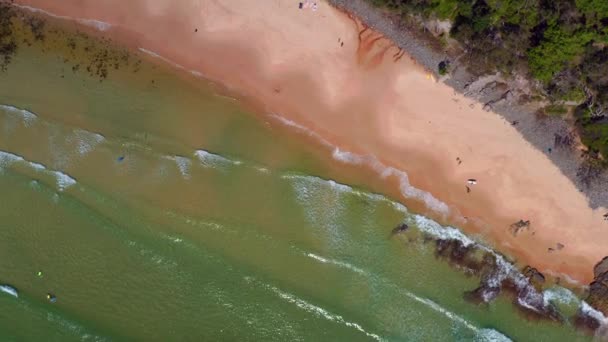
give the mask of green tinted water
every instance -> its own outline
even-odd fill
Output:
[[[339,184],[357,180],[354,170],[327,164],[327,151],[288,134],[279,125],[256,118],[234,101],[218,95],[214,87],[199,80],[179,78],[164,67],[132,59],[101,82],[85,72],[72,72],[73,61],[87,58],[86,52],[64,50],[60,44],[66,33],[60,30],[55,41],[51,32],[45,42],[24,46],[0,78],[0,163],[0,282],[19,289],[18,299],[0,291],[0,339],[9,341],[236,340],[333,340],[469,341],[500,340],[502,334],[521,341],[571,341],[587,339],[567,324],[528,321],[514,310],[509,298],[502,297],[484,307],[465,302],[463,292],[477,287],[478,279],[468,278],[434,256],[433,245],[413,236],[389,238],[391,229],[405,220],[422,219],[386,198]],[[52,305],[46,298],[49,291],[59,299]],[[72,62],[65,63],[66,53],[71,54]]]

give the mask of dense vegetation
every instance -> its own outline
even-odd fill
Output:
[[[427,18],[447,19],[453,23],[450,36],[458,41],[465,50],[467,63],[475,73],[482,74],[500,71],[506,74],[526,74],[540,82],[545,96],[556,104],[568,104],[576,106],[574,113],[582,140],[592,151],[608,158],[608,0],[369,0],[377,5],[389,8],[406,17],[411,14],[417,14]]]

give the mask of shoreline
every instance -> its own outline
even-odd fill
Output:
[[[298,99],[303,91],[309,90],[312,94],[319,84],[313,80],[298,75],[281,80],[259,71],[248,78],[245,76],[231,75],[232,70],[246,72],[259,61],[242,61],[243,56],[248,56],[255,59],[255,52],[263,55],[262,49],[249,46],[250,50],[237,48],[235,53],[233,45],[227,47],[223,46],[222,42],[234,40],[238,44],[239,40],[237,39],[240,34],[231,32],[232,27],[228,24],[221,22],[221,16],[219,21],[214,21],[215,26],[220,28],[220,32],[224,32],[226,40],[214,38],[217,31],[209,30],[210,34],[202,39],[211,44],[212,56],[195,58],[187,56],[189,51],[185,51],[182,45],[176,43],[173,47],[165,47],[161,41],[167,34],[156,40],[149,41],[150,46],[143,44],[137,47],[159,52],[159,54],[188,68],[199,70],[213,81],[224,81],[228,88],[238,93],[245,93],[246,98],[252,97],[258,99],[262,102],[267,104],[270,109],[276,108],[281,110],[268,110],[272,112],[288,113],[287,118],[311,130],[339,147],[345,147],[361,155],[373,155],[382,163],[397,170],[405,169],[416,187],[428,190],[433,194],[440,193],[439,198],[450,206],[457,215],[471,217],[479,216],[481,224],[474,224],[464,225],[464,230],[470,234],[480,233],[491,242],[498,241],[506,237],[507,242],[521,242],[522,239],[511,238],[509,233],[504,232],[510,223],[518,220],[510,215],[501,215],[495,212],[497,207],[496,203],[491,203],[492,194],[491,190],[482,190],[474,189],[474,193],[482,193],[466,205],[459,205],[462,199],[468,200],[467,196],[461,193],[464,187],[463,181],[468,176],[454,167],[452,159],[447,164],[444,152],[437,155],[429,156],[429,146],[433,146],[433,138],[439,136],[445,129],[435,127],[433,131],[427,135],[419,134],[404,144],[400,141],[401,133],[408,131],[402,128],[409,122],[399,121],[399,117],[393,115],[388,117],[388,122],[378,122],[376,117],[360,114],[355,119],[360,120],[360,124],[343,124],[344,119],[353,119],[350,115],[343,115],[347,111],[364,105],[369,112],[379,111],[380,113],[384,101],[378,101],[370,104],[363,102],[347,103],[351,100],[339,95],[340,87],[348,77],[343,74],[333,75],[322,65],[318,59],[311,58],[312,69],[307,70],[314,73],[315,66],[327,74],[329,82],[333,82],[334,88],[326,90],[325,94],[330,96],[317,95],[320,99],[327,98],[326,103],[314,104],[303,107],[309,111],[299,109],[304,104],[302,99]],[[431,91],[436,95],[441,94],[444,98],[443,107],[448,108],[458,107],[452,103],[449,89],[440,83],[432,83],[428,81],[426,71],[405,58],[398,63],[384,63],[380,58],[380,63],[366,55],[362,56],[363,60],[370,69],[360,68],[355,65],[340,65],[340,59],[350,60],[353,58],[341,53],[336,53],[336,58],[332,58],[330,67],[338,68],[342,73],[350,71],[358,74],[351,82],[361,89],[350,89],[350,95],[363,94],[370,95],[370,99],[375,95],[392,104],[403,105],[398,100],[396,90],[382,85],[388,73],[407,70],[407,75],[402,75],[406,80],[390,79],[391,86],[395,86],[399,89],[405,89],[398,86],[400,82],[413,82],[409,84],[421,85],[422,91]],[[550,270],[559,273],[574,274],[574,278],[584,283],[590,281],[593,266],[604,256],[596,257],[601,254],[596,251],[595,255],[582,259],[577,258],[580,253],[575,250],[570,253],[568,244],[567,255],[562,255],[562,259],[567,259],[575,264],[580,260],[585,266],[586,270],[580,270],[581,266],[575,265],[576,269],[546,260],[544,262],[539,256],[547,253],[529,253],[526,247],[535,248],[538,242],[528,236],[525,246],[493,246],[500,251],[507,250],[517,257],[520,263],[535,265],[543,271]],[[261,64],[261,69],[265,68],[275,74],[289,73],[293,70],[295,74],[304,70],[298,70],[294,67],[291,71],[286,62],[273,70],[273,63]],[[191,39],[189,47],[196,52],[205,53],[204,49],[210,46]],[[222,52],[228,52],[227,65],[221,68],[216,67],[214,58],[222,56]],[[331,14],[333,20],[340,20],[338,28],[346,29],[350,25],[348,20],[335,13]],[[426,118],[417,117],[415,114],[411,115],[417,120],[415,133],[422,132],[421,128],[426,126]],[[417,165],[413,166],[403,162],[395,162],[398,155],[407,155],[409,159],[415,160]],[[280,46],[272,52],[279,55],[274,58],[282,57],[293,62],[296,56],[288,53],[280,56]],[[305,114],[316,111],[322,113],[323,108],[327,112],[336,114],[330,115],[312,117]],[[376,135],[367,138],[367,141],[359,141],[359,144],[352,144],[358,141],[361,136],[369,132],[370,127]],[[380,87],[380,91],[372,89],[364,84],[358,84],[371,78],[373,84]],[[355,43],[357,38],[355,33],[351,30],[348,38],[339,38],[351,43]],[[511,128],[507,128],[509,139],[521,139]],[[252,13],[251,5],[241,4],[245,8],[250,7],[239,14],[242,16],[237,18],[243,19],[243,13]],[[143,21],[136,24],[133,31],[143,35],[136,25],[145,25],[145,18],[137,18]],[[456,138],[453,136],[446,138],[447,142],[439,145],[445,148],[449,148],[451,144],[450,138]],[[275,96],[286,93],[287,99],[272,100]],[[480,118],[479,113],[488,116],[492,114],[479,110],[474,110],[476,116]],[[387,132],[391,133],[391,139],[382,141],[382,136]],[[322,46],[316,52],[324,56],[326,46]],[[551,234],[538,239],[546,244]],[[331,11],[324,3],[318,11]],[[386,96],[381,93],[386,90],[393,91],[392,96]],[[187,31],[182,28],[176,28],[178,36]],[[418,139],[422,140],[426,148],[418,148]],[[268,48],[273,44],[261,40],[262,45]],[[264,90],[256,90],[254,85],[265,85]],[[536,159],[540,158],[537,153],[526,152]],[[498,127],[495,119],[483,118],[495,121],[487,124]],[[549,177],[558,179],[559,175],[550,172]],[[467,98],[455,96],[458,101],[465,101]],[[425,108],[425,104],[417,103],[417,108]],[[446,180],[442,187],[434,183]],[[482,222],[491,222],[492,226],[488,228]],[[218,6],[215,10],[222,14],[222,7]],[[225,31],[221,31],[222,24],[228,25]],[[576,198],[576,205],[581,206],[580,198]],[[274,37],[275,41],[286,43],[284,40]],[[586,240],[595,242],[596,246],[601,245],[601,241]],[[548,258],[555,259],[555,254],[548,254]],[[493,138],[493,134],[486,134],[485,138]],[[582,246],[579,250],[586,250],[584,240]],[[380,48],[392,49],[390,44]],[[355,140],[350,134],[349,130],[354,131]],[[64,8],[71,15],[69,5]],[[595,216],[594,222],[600,217],[597,212]],[[434,171],[433,176],[428,175],[430,170]],[[112,28],[103,33],[112,33]],[[441,116],[432,117],[441,121]],[[23,2],[34,3],[37,1],[20,1]],[[370,46],[373,51],[379,47]],[[408,207],[413,207],[410,203],[406,200]],[[484,130],[474,130],[481,134]],[[482,172],[473,168],[472,172]],[[247,46],[241,37],[240,42]],[[399,129],[394,129],[393,124],[397,125]],[[302,46],[298,52],[305,51]],[[480,185],[488,183],[485,179]],[[228,12],[237,10],[233,8],[228,10]],[[332,97],[338,99],[338,101],[332,101]],[[145,1],[138,4],[145,6]],[[466,115],[467,107],[462,112]],[[469,164],[467,159],[465,159],[464,164]],[[560,184],[564,185],[563,180],[559,180]],[[264,11],[260,11],[255,14],[259,15]],[[464,142],[464,146],[472,144]],[[392,180],[393,186],[395,182],[400,180]],[[157,26],[163,25],[167,23],[163,22]],[[302,82],[305,86],[297,85]],[[567,193],[572,194],[571,188]],[[249,95],[246,88],[250,88]],[[551,227],[550,223],[544,226]],[[218,3],[211,1],[212,5]],[[71,10],[79,10],[72,7]],[[152,49],[156,46],[160,49]],[[313,99],[317,97],[308,96]],[[171,23],[171,19],[166,22]],[[542,167],[547,167],[544,163]],[[560,233],[557,229],[555,233]],[[70,16],[81,17],[76,15]]]
[[[492,82],[506,80],[500,76],[490,75],[476,77],[466,70],[466,64],[453,59],[447,51],[441,51],[440,47],[432,47],[431,37],[422,38],[407,27],[396,22],[380,8],[375,7],[365,0],[328,0],[332,5],[341,10],[355,15],[369,26],[387,36],[395,42],[436,77],[459,93],[478,102],[491,105],[489,112],[497,114],[509,122],[518,122],[514,127],[526,140],[540,151],[556,165],[576,186],[587,198],[592,209],[608,206],[608,192],[602,184],[608,184],[608,170],[603,170],[599,176],[593,180],[591,186],[584,184],[578,174],[582,161],[580,146],[565,146],[560,143],[560,139],[572,139],[574,127],[563,118],[545,116],[540,119],[536,113],[542,106],[540,102],[530,101],[526,103],[519,103],[519,96],[510,96],[502,100],[501,96],[505,94],[505,90],[494,89]],[[447,77],[440,77],[437,72],[438,63],[449,59],[454,68]],[[510,93],[519,89],[509,88]],[[517,81],[506,79],[512,83]]]

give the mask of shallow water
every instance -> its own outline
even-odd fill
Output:
[[[352,166],[330,164],[328,153],[272,120],[264,121],[202,80],[175,75],[169,68],[133,56],[103,80],[72,67],[101,47],[122,56],[124,52],[79,36],[75,50],[66,49],[61,42],[73,37],[61,30],[30,47],[24,44],[6,72],[0,73],[0,184],[3,199],[0,208],[0,282],[17,288],[18,297],[0,291],[0,340],[106,341],[135,340],[292,340],[497,341],[510,339],[525,341],[573,341],[590,339],[566,324],[529,321],[514,308],[509,297],[502,296],[487,305],[476,306],[463,300],[463,291],[474,289],[480,280],[467,276],[435,257],[433,243],[425,242],[420,232],[390,238],[391,229],[406,220],[414,230],[456,235],[385,197],[366,190],[365,177]],[[578,298],[562,305],[565,312],[577,310]],[[560,289],[547,292],[557,298],[569,297]],[[45,297],[49,292],[58,296],[53,305]]]

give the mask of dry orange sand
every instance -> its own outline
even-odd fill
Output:
[[[299,9],[297,0],[61,0],[17,0],[19,4],[40,8],[58,15],[103,21],[114,26],[104,33],[132,46],[155,52],[189,70],[194,70],[240,94],[264,104],[266,112],[278,114],[304,127],[342,150],[373,156],[384,164],[406,172],[412,185],[424,190],[449,206],[449,215],[435,212],[434,218],[448,219],[473,234],[480,234],[499,250],[517,258],[520,264],[529,263],[548,273],[565,274],[582,283],[591,281],[593,265],[608,253],[608,223],[602,220],[603,211],[590,209],[586,199],[556,167],[498,115],[485,111],[444,84],[435,82],[426,72],[385,38],[319,0],[317,10]],[[532,228],[514,237],[507,227],[520,219],[531,220]],[[468,194],[465,188],[467,178],[476,178],[478,182]],[[394,169],[386,184],[397,187],[399,182]],[[559,242],[566,245],[561,251],[547,252]],[[363,161],[374,162],[373,158],[367,156]]]

